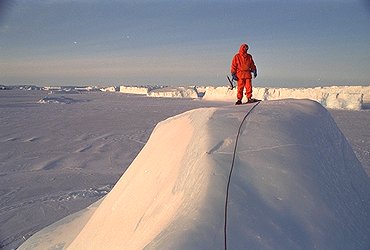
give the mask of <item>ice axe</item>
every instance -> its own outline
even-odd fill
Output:
[[[232,81],[228,75],[227,74],[227,78],[228,80],[230,85],[229,88],[231,90],[233,90],[234,87],[233,80]]]

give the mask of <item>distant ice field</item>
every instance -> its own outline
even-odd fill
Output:
[[[158,98],[118,93],[92,92],[64,94],[50,94],[46,91],[5,90],[0,92],[0,249],[14,249],[32,234],[52,223],[91,204],[107,194],[142,148],[148,139],[155,125],[166,118],[194,108],[230,105],[234,103],[204,101],[200,99]],[[370,175],[370,110],[353,111],[343,110],[330,110],[331,114],[350,143],[368,175]]]

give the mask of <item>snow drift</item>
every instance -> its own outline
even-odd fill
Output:
[[[64,97],[65,96],[60,96],[58,97],[45,97],[38,101],[38,103],[44,104],[47,103],[64,104],[70,104],[78,102],[78,101],[72,98]]]
[[[134,94],[147,95],[149,91],[149,87],[143,87],[127,86],[120,86],[120,88],[119,92],[129,94]]]
[[[68,240],[61,240],[57,246],[69,245],[69,249],[222,249],[226,246],[230,249],[368,249],[370,240],[370,182],[348,143],[327,111],[318,103],[307,100],[262,101],[258,106],[249,105],[233,106],[221,108],[206,108],[190,111],[168,119],[158,124],[143,149],[113,189],[106,197],[70,245]],[[245,115],[253,108],[249,116]]]

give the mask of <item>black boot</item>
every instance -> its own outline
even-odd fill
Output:
[[[253,98],[249,98],[251,99],[248,99],[247,103],[252,103],[261,101],[261,100]]]
[[[242,102],[239,98],[236,103],[235,104],[235,105],[239,105],[243,103]]]

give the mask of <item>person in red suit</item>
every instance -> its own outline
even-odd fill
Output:
[[[248,52],[249,46],[246,44],[242,44],[240,47],[239,52],[233,57],[231,67],[231,74],[233,80],[237,81],[237,101],[235,105],[242,104],[243,92],[244,88],[246,91],[247,102],[253,102],[256,100],[252,98],[252,72],[255,79],[257,76],[257,69],[252,57]]]

